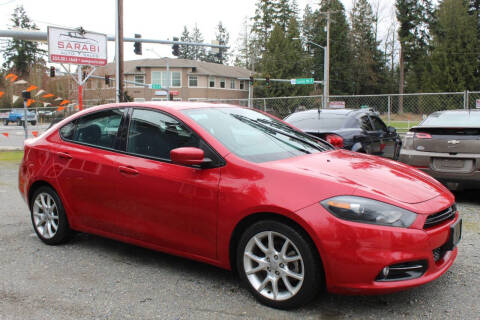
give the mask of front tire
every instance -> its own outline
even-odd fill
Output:
[[[309,302],[314,298],[322,286],[323,278],[323,271],[314,247],[309,242],[302,233],[286,224],[273,220],[266,220],[255,223],[244,232],[240,239],[237,250],[237,268],[242,281],[260,302],[273,308],[286,309],[296,308]]]
[[[73,232],[70,228],[68,222],[63,205],[57,193],[51,187],[43,186],[36,190],[31,199],[30,208],[33,227],[38,237],[45,243],[49,245],[56,245],[67,242],[73,234]]]
[[[8,126],[9,122],[9,120],[4,120],[4,125],[7,126]]]

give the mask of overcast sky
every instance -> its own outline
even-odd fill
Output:
[[[132,37],[136,33],[141,34],[143,38],[164,39],[170,39],[181,34],[184,24],[191,30],[196,22],[204,37],[205,41],[209,42],[213,39],[218,22],[222,21],[230,35],[230,47],[235,48],[235,43],[241,30],[243,18],[254,16],[256,0],[176,0],[172,1],[156,0],[124,0],[124,37]],[[28,15],[42,31],[46,31],[48,25],[75,28],[81,26],[87,30],[114,35],[115,31],[115,0],[0,0],[0,29],[7,29],[10,24],[10,16],[17,5],[23,5]],[[171,46],[161,45],[143,44],[143,56],[136,56],[133,52],[133,43],[125,43],[125,59],[153,58],[157,56],[145,49],[152,48],[161,56],[171,56]],[[390,16],[394,0],[375,0],[380,2],[385,16]],[[310,0],[297,0],[299,8],[303,9],[307,3],[315,8],[318,1]],[[110,41],[108,49],[108,61],[114,60],[114,44]],[[351,7],[352,0],[341,0],[348,11]]]

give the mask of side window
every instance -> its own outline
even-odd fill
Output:
[[[182,124],[173,118],[162,113],[150,110],[134,109],[131,119],[128,136],[127,145],[127,152],[135,154],[164,159],[170,159],[170,151],[176,148],[185,147],[193,147],[202,148],[203,144],[199,138]]]
[[[84,117],[77,120],[77,124],[73,140],[77,142],[84,143],[96,146],[114,149],[116,136],[119,128],[124,111],[124,109],[113,109],[99,112]]]
[[[364,130],[368,131],[372,131],[374,130],[372,126],[371,122],[368,116],[364,115],[366,116],[362,116],[360,119],[361,128]]]
[[[374,125],[375,130],[380,131],[387,132],[387,127],[383,121],[379,118],[374,116],[375,117],[371,117],[372,121]]]
[[[64,139],[67,140],[72,140],[74,136],[74,133],[75,125],[73,121],[63,126],[59,131],[60,136]]]

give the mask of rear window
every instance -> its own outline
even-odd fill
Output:
[[[311,130],[330,131],[337,130],[343,128],[346,121],[348,117],[336,115],[316,114],[308,118],[303,117],[301,118],[294,115],[285,118],[285,122],[286,122],[302,130],[306,131]]]
[[[459,111],[457,112],[436,112],[427,117],[420,125],[426,127],[445,127],[443,126],[452,127],[480,127],[480,112],[476,111]]]

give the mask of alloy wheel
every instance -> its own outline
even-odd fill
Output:
[[[34,225],[40,235],[46,239],[50,239],[54,237],[57,232],[59,224],[59,215],[57,205],[55,201],[51,195],[45,192],[42,192],[37,195],[34,201],[33,206],[33,219]]]

